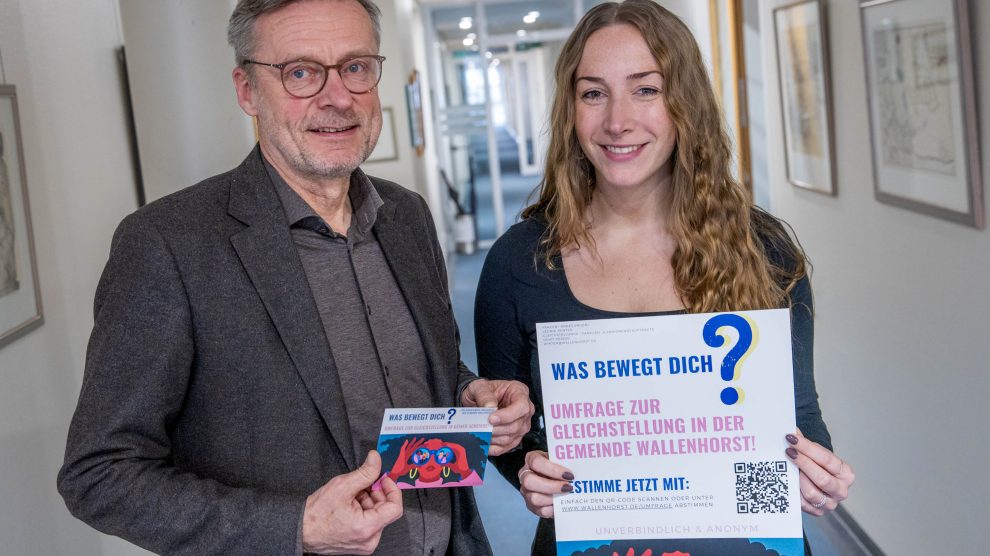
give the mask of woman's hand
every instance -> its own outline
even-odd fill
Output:
[[[409,459],[416,450],[425,443],[426,438],[412,438],[404,440],[398,456],[391,470],[388,475],[393,481],[397,480],[401,476],[409,469]]]
[[[541,451],[531,451],[525,455],[525,464],[518,473],[520,484],[520,491],[529,510],[539,517],[548,518],[553,518],[553,494],[573,492],[573,485],[569,482],[574,479],[573,473],[568,469],[550,461],[547,452]]]
[[[800,472],[800,486],[802,511],[812,515],[821,516],[837,507],[839,503],[847,498],[849,489],[855,480],[855,474],[851,466],[839,458],[834,453],[820,445],[805,438],[798,429],[795,434],[786,436],[787,441],[792,445],[786,449],[787,456],[797,465]]]
[[[454,455],[454,461],[449,467],[456,473],[461,476],[461,480],[465,479],[472,473],[472,469],[468,466],[468,457],[465,448],[459,444],[451,443],[450,446],[451,450]]]

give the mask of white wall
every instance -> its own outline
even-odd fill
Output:
[[[362,167],[369,174],[394,181],[422,195],[427,201],[433,214],[441,247],[447,253],[453,238],[449,232],[452,226],[452,218],[446,192],[440,182],[434,121],[427,46],[423,20],[423,9],[417,0],[375,0],[382,11],[382,37],[381,54],[387,57],[379,90],[382,107],[392,106],[399,157],[397,161],[365,163]],[[425,149],[423,155],[417,155],[411,143],[409,124],[408,106],[405,96],[405,87],[414,69],[419,73],[423,116]]]
[[[230,75],[234,62],[233,51],[226,43],[226,26],[235,0],[210,1],[180,0],[172,2],[149,2],[138,0],[120,0],[122,23],[126,47],[145,190],[149,201],[234,167],[242,161],[255,142],[251,120],[238,107]],[[391,108],[395,142],[399,156],[397,160],[365,163],[362,168],[370,174],[397,182],[429,198],[426,159],[415,155],[410,143],[404,85],[413,68],[423,69],[424,64],[417,64],[411,45],[420,20],[411,0],[385,0],[377,2],[382,11],[382,53],[387,59],[379,89],[382,106]],[[439,199],[430,199],[434,212],[439,205]],[[393,130],[384,128],[381,134],[392,134]]]
[[[45,316],[44,325],[0,350],[0,504],[0,536],[3,554],[119,554],[120,541],[109,540],[70,516],[55,489],[55,478],[62,459],[68,423],[80,387],[85,347],[92,322],[92,298],[116,222],[137,206],[115,49],[121,41],[115,0],[83,0],[52,2],[29,0],[0,0],[0,50],[7,83],[16,85]]]
[[[362,165],[362,169],[369,174],[396,182],[424,196],[429,202],[440,232],[444,232],[441,220],[442,198],[439,194],[435,148],[432,139],[429,86],[422,35],[422,19],[418,6],[411,0],[376,0],[382,12],[382,36],[381,55],[386,57],[382,79],[378,88],[382,107],[392,107],[395,137],[399,158],[393,161],[369,162]],[[405,87],[414,68],[418,70],[423,104],[426,152],[418,157],[411,143]],[[383,137],[390,130],[382,129]]]
[[[237,104],[231,74],[234,64],[234,55],[226,40],[226,24],[234,5],[234,0],[148,2],[141,0],[119,0],[144,188],[148,202],[235,167],[243,160],[255,143],[253,125]]]
[[[985,423],[990,392],[990,343],[986,338],[985,314],[990,313],[990,231],[970,228],[879,203],[874,199],[859,9],[854,1],[827,2],[836,144],[838,197],[824,197],[786,184],[780,136],[779,90],[775,72],[767,71],[766,90],[773,209],[793,225],[813,261],[817,312],[816,377],[824,411],[839,455],[853,463],[859,477],[846,508],[888,555],[985,554],[990,541],[987,514],[990,486],[985,474],[990,452]],[[977,90],[990,91],[990,37],[975,34]],[[983,176],[990,176],[990,101],[985,94],[978,101],[982,139]],[[972,2],[973,29],[990,29],[990,7],[984,2]],[[790,0],[760,0],[762,30],[773,30],[772,8]],[[772,32],[762,33],[764,68],[777,68]]]

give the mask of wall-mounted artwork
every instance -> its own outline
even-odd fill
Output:
[[[727,121],[735,150],[736,166],[736,177],[751,193],[753,189],[749,120],[750,120],[747,97],[747,80],[744,43],[744,22],[742,0],[709,0],[709,15],[711,23],[712,61],[712,84]]]
[[[860,2],[869,107],[875,192],[879,201],[979,228],[985,225],[984,206],[979,161],[979,151],[968,6],[966,0],[874,0]]]
[[[391,107],[382,107],[382,126],[379,138],[374,150],[366,161],[369,162],[396,161],[399,157],[397,148],[395,126],[393,116],[393,111]]]
[[[416,152],[417,156],[422,156],[425,151],[424,118],[423,115],[420,79],[418,71],[413,70],[406,86],[406,97],[407,103],[411,143]]]
[[[10,85],[0,85],[0,348],[43,322],[42,307],[32,232],[22,144],[20,134],[15,86]]]
[[[828,59],[823,7],[818,0],[808,0],[785,5],[774,10],[775,32],[783,127],[784,146],[788,181],[797,186],[833,196],[836,191],[834,172],[834,154],[828,71]]]

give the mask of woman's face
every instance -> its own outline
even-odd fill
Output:
[[[575,106],[576,133],[581,147],[596,171],[596,187],[619,188],[656,187],[671,173],[671,156],[676,144],[676,132],[667,110],[663,94],[664,78],[646,43],[636,28],[626,24],[616,24],[598,30],[589,37],[577,69],[575,84],[576,93]]]
[[[411,455],[409,463],[415,466],[419,469],[421,480],[428,482],[432,482],[438,480],[444,467],[448,468],[453,464],[456,459],[453,449],[446,443],[436,439],[430,439],[422,446]]]

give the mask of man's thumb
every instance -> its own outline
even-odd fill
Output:
[[[360,467],[346,475],[347,479],[348,490],[354,495],[363,490],[370,487],[380,476],[381,466],[381,457],[377,451],[371,450]]]
[[[473,381],[468,387],[474,403],[476,407],[483,407],[498,408],[498,400],[488,381],[483,379]]]

